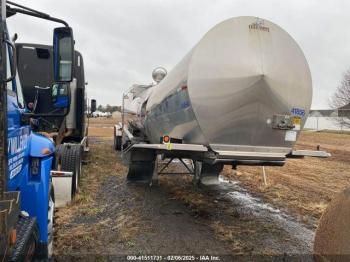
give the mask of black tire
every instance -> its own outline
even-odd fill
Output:
[[[120,151],[122,147],[122,137],[120,136],[114,136],[114,148],[116,151]]]
[[[81,179],[82,159],[82,147],[79,145],[63,145],[63,148],[61,156],[60,155],[61,161],[61,170],[64,171],[73,172],[72,183],[72,197],[74,197],[77,192],[79,188],[79,184]]]
[[[116,137],[115,132],[115,127],[114,129],[114,133],[113,137],[114,139],[113,140],[114,144],[113,145],[113,149],[117,151]]]
[[[36,251],[38,250],[39,242],[39,233],[37,224],[35,218],[29,217],[20,217],[16,227],[17,236],[17,240],[13,251],[10,257],[9,256],[9,261],[26,261],[31,262],[35,257]]]

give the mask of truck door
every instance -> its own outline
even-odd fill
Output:
[[[20,185],[27,174],[29,149],[29,142],[30,128],[29,123],[26,124],[21,121],[21,112],[25,110],[25,106],[20,82],[17,73],[16,76],[12,81],[7,82],[7,106],[8,110],[7,114],[8,120],[8,190],[18,190]],[[8,56],[7,61],[7,77],[9,78],[13,72],[11,72],[11,68],[13,68],[13,51],[9,44],[7,46],[7,52]],[[7,33],[5,38],[9,39],[9,35]]]

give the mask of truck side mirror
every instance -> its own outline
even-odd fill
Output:
[[[69,85],[68,83],[55,83],[52,87],[52,92],[51,96],[52,100],[52,104],[55,109],[61,109],[65,112],[62,112],[64,115],[70,106]]]
[[[74,45],[73,32],[71,27],[67,27],[54,28],[53,47],[53,52],[54,72],[54,76],[55,82],[61,83],[64,82],[71,82],[73,77],[74,52]]]
[[[92,98],[90,107],[91,113],[92,113],[96,111],[96,101],[97,100],[93,99]]]

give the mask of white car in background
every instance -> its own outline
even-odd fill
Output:
[[[96,111],[92,113],[92,117],[110,117],[113,115],[109,112],[104,112]]]

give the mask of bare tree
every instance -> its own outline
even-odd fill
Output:
[[[343,128],[344,127],[349,128],[350,126],[350,68],[349,70],[345,72],[342,79],[340,84],[337,88],[336,91],[330,100],[330,104],[332,108],[338,110],[338,118],[335,118],[335,120],[339,126]]]

